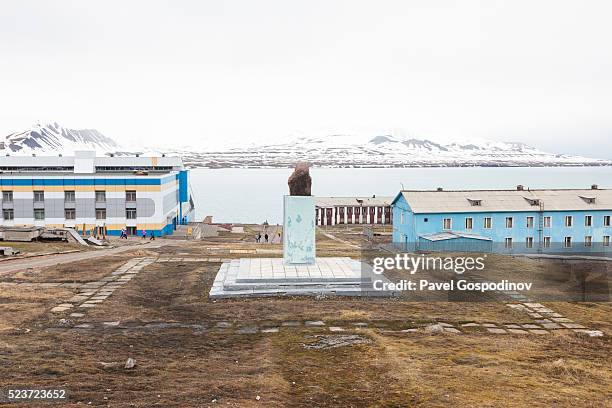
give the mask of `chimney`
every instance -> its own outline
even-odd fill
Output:
[[[443,188],[442,187],[438,187],[437,190],[439,192],[443,191]]]
[[[522,185],[517,185],[516,188],[517,191],[522,191],[524,190],[524,186]]]
[[[592,184],[591,187],[592,190],[596,190],[598,189],[598,185],[596,184]]]

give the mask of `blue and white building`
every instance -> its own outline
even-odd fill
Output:
[[[87,235],[119,235],[124,228],[132,235],[141,234],[143,230],[158,236],[172,234],[178,225],[188,223],[194,214],[194,207],[190,192],[188,173],[179,157],[141,157],[131,156],[109,157],[96,157],[94,151],[75,152],[75,156],[44,156],[34,157],[12,156],[0,157],[0,204],[2,208],[0,226],[37,226],[53,228],[68,227]]]
[[[561,189],[529,190],[519,186],[514,190],[508,190],[420,191],[403,190],[392,200],[393,216],[393,243],[408,252],[413,250],[523,252],[560,253],[565,252],[606,253],[610,252],[612,204],[612,190],[600,189],[595,184],[589,189]]]

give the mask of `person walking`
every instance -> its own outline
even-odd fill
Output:
[[[155,233],[152,231],[150,235],[150,240],[152,240],[150,241],[155,240]]]
[[[264,235],[265,242],[268,243],[268,241],[269,237],[267,233]]]
[[[261,238],[261,234],[259,232],[256,236],[256,242],[259,243],[260,243]]]
[[[146,229],[143,229],[142,234],[142,239],[146,239],[147,233]]]

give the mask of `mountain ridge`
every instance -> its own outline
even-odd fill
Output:
[[[72,153],[76,150],[91,150],[102,151],[106,153],[120,148],[118,144],[112,139],[104,135],[96,129],[71,129],[60,126],[56,121],[52,123],[44,124],[37,123],[30,129],[20,132],[12,133],[4,137],[4,140],[0,140],[0,152],[22,155],[29,154],[55,154]]]
[[[445,142],[411,136],[402,137],[391,134],[367,135],[358,137],[350,134],[332,134],[325,136],[300,136],[286,142],[251,145],[247,147],[210,150],[206,151],[196,148],[163,149],[149,148],[138,151],[127,149],[95,129],[68,129],[54,122],[44,125],[40,123],[25,131],[13,133],[0,140],[0,153],[19,155],[43,155],[72,154],[77,150],[96,150],[99,154],[132,155],[157,155],[161,153],[180,155],[188,168],[258,168],[293,167],[297,161],[307,161],[318,167],[458,167],[479,166],[483,167],[552,166],[603,166],[612,165],[612,160],[598,159],[574,155],[545,152],[521,142],[504,142],[481,139],[470,139]]]

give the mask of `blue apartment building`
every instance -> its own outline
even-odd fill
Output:
[[[393,243],[404,251],[480,251],[514,253],[536,252],[547,253],[574,253],[607,254],[611,252],[610,241],[612,234],[611,218],[612,214],[612,190],[600,189],[594,184],[590,189],[555,189],[529,190],[519,186],[514,190],[481,190],[447,191],[440,189],[432,191],[418,191],[404,190],[399,192],[392,202],[393,228]]]

